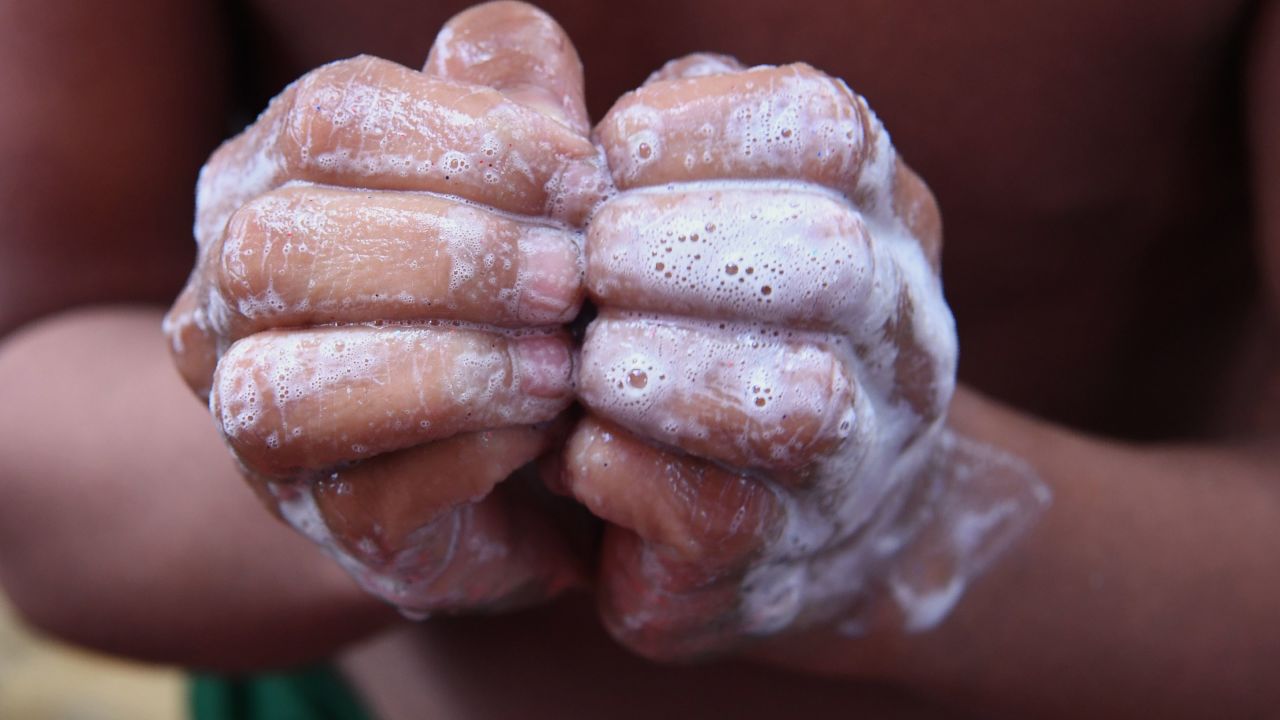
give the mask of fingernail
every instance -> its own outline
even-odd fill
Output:
[[[515,366],[515,376],[519,379],[521,391],[534,396],[546,398],[561,398],[572,391],[572,359],[565,342],[562,338],[550,336],[535,336],[515,339],[513,353]]]
[[[567,233],[550,228],[532,228],[523,233],[519,241],[519,251],[522,264],[518,274],[519,290],[519,304],[517,314],[521,321],[532,324],[558,324],[570,321],[582,299],[582,269],[577,245]]]

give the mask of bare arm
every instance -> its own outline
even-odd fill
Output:
[[[1227,442],[1139,447],[1077,434],[960,390],[946,422],[961,435],[1025,458],[1052,491],[1053,503],[1032,529],[962,596],[966,552],[1020,506],[1014,493],[952,525],[946,516],[968,511],[962,495],[932,495],[906,513],[931,505],[916,527],[953,529],[914,565],[910,547],[858,514],[881,486],[917,479],[903,427],[926,439],[950,396],[949,323],[920,267],[937,250],[937,226],[926,191],[897,163],[884,135],[848,92],[807,67],[738,69],[722,58],[696,56],[670,64],[645,86],[619,100],[597,129],[621,192],[594,216],[587,240],[588,286],[601,310],[585,339],[579,397],[597,417],[583,422],[568,445],[568,489],[608,523],[601,560],[602,616],[614,635],[640,653],[663,658],[731,649],[743,639],[823,627],[754,649],[785,665],[831,675],[884,680],[1010,717],[1260,716],[1276,707],[1275,670],[1280,644],[1275,612],[1280,593],[1280,441],[1265,412],[1280,405],[1271,391],[1280,368],[1274,305],[1259,316],[1257,357],[1240,367],[1254,405]],[[1278,171],[1274,133],[1280,121],[1277,11],[1272,6],[1259,28],[1253,103],[1263,247],[1276,274]],[[777,178],[825,185],[843,195],[833,206],[785,187],[720,187],[715,180]],[[940,486],[960,487],[984,471],[963,473],[942,445],[915,445],[937,453]],[[904,633],[901,618],[939,618],[936,607],[960,596],[955,612],[931,632]],[[852,143],[825,147],[814,125],[867,116],[860,130],[826,131]],[[838,153],[861,142],[881,164],[844,162]],[[740,117],[785,119],[743,131]],[[844,636],[826,620],[852,609]],[[841,259],[868,272],[847,278],[835,267]],[[889,571],[874,567],[868,547],[889,557]],[[830,237],[846,241],[829,265]],[[792,331],[796,326],[828,333],[817,338]],[[864,224],[838,224],[855,211]],[[752,137],[788,139],[756,146]],[[836,229],[813,232],[823,217]],[[877,597],[877,575],[891,591]],[[1223,407],[1241,407],[1224,393]]]
[[[951,618],[933,633],[859,640],[810,639],[826,651],[814,654],[814,644],[798,643],[782,653],[786,662],[824,673],[871,674],[944,695],[977,708],[1020,716],[1264,717],[1274,712],[1280,697],[1275,683],[1280,637],[1275,611],[1280,601],[1280,405],[1280,101],[1280,4],[1271,2],[1260,13],[1249,84],[1260,266],[1265,282],[1255,356],[1242,363],[1246,401],[1224,398],[1224,404],[1244,409],[1234,440],[1200,445],[1137,447],[1079,435],[962,392],[952,407],[951,420],[961,430],[1029,459],[1054,492],[1054,505],[1029,537],[972,587]]]
[[[150,310],[105,310],[60,317],[16,335],[0,351],[0,390],[10,402],[0,422],[0,491],[15,500],[0,510],[0,576],[21,611],[54,634],[116,653],[239,670],[316,659],[396,618],[386,604],[363,592],[327,557],[286,532],[253,501],[243,473],[278,515],[296,523],[378,596],[416,613],[511,607],[544,599],[577,582],[581,571],[553,516],[498,482],[543,452],[558,430],[550,421],[572,401],[570,337],[556,327],[574,315],[583,293],[573,234],[405,190],[449,191],[504,212],[581,222],[603,184],[603,169],[588,138],[578,57],[554,20],[521,3],[493,3],[456,17],[442,34],[423,73],[367,56],[321,67],[287,88],[255,124],[215,152],[199,177],[196,214],[201,260],[165,324],[178,369],[209,407],[185,394],[160,341],[160,317]],[[217,41],[197,19],[162,7],[138,19],[154,32],[135,41],[170,51],[162,66],[196,70],[166,78],[122,48],[114,77],[141,84],[131,95],[160,100],[140,120],[163,140],[151,145],[126,131],[96,136],[93,117],[60,107],[77,131],[47,139],[52,159],[77,132],[121,156],[134,149],[145,160],[108,165],[102,193],[125,187],[120,215],[182,217],[182,228],[134,226],[109,235],[132,262],[114,276],[115,244],[93,255],[57,218],[91,211],[101,198],[92,192],[55,197],[28,224],[51,258],[80,252],[91,301],[152,299],[144,278],[175,279],[132,256],[188,243],[192,177],[208,136],[183,102],[218,113],[206,94],[221,78],[207,67]],[[345,121],[412,99],[405,125]],[[506,53],[471,63],[467,44],[487,45],[495,35]],[[39,281],[50,277],[38,252],[23,257]],[[335,168],[321,158],[342,152],[365,159]],[[476,237],[487,243],[484,263],[472,256]],[[140,152],[187,153],[185,163]],[[383,328],[383,320],[442,321]],[[69,293],[46,303],[59,308],[80,299]],[[295,146],[292,123],[309,127]],[[412,156],[414,173],[401,172],[400,159]]]
[[[122,308],[114,303],[168,303],[191,265],[192,189],[198,167],[224,131],[222,60],[214,6],[148,2],[106,6],[71,3],[35,5],[5,2],[0,11],[0,138],[0,341],[0,584],[26,618],[51,634],[107,651],[194,665],[244,668],[319,658],[340,642],[386,621],[391,613],[356,589],[329,561],[262,511],[237,474],[203,409],[173,371],[160,330],[160,310]],[[49,319],[3,337],[23,323],[80,304],[99,308]]]
[[[36,626],[71,641],[120,655],[206,667],[241,669],[310,661],[394,618],[388,607],[361,591],[334,563],[266,512],[239,477],[204,408],[196,402],[173,369],[159,327],[159,310],[109,308],[60,316],[19,332],[0,351],[0,392],[7,405],[0,417],[0,491],[5,499],[0,524],[0,580],[18,608]]]
[[[1152,712],[1168,717],[1201,717],[1218,712],[1235,717],[1258,717],[1277,703],[1274,675],[1280,642],[1274,611],[1280,588],[1276,551],[1280,544],[1280,443],[1260,441],[1232,447],[1132,447],[1074,434],[962,391],[953,403],[952,420],[962,431],[1029,459],[1054,492],[1054,503],[1038,527],[973,586],[944,625],[927,634],[848,639],[814,636],[779,650],[783,663],[817,672],[879,677],[991,712],[1040,717],[1122,716]]]

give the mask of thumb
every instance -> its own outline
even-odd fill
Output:
[[[536,109],[584,135],[590,130],[584,99],[583,69],[575,48],[562,28],[546,13],[526,3],[504,0],[479,5],[454,16],[439,32],[423,70],[428,75],[493,87],[517,102]]]

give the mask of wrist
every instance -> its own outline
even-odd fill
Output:
[[[1019,454],[1047,441],[1047,428],[1020,416],[968,390],[959,389],[942,433],[932,444],[928,471],[902,486],[902,501],[882,506],[873,536],[860,538],[859,543],[894,547],[869,569],[858,594],[836,618],[787,635],[763,640],[745,653],[752,659],[803,671],[887,682],[920,681],[918,663],[921,648],[936,647],[934,629],[946,625],[953,610],[974,583],[1034,526],[1050,503],[1049,491]],[[838,560],[828,564],[836,572],[843,565]]]

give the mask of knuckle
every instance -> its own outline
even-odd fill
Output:
[[[594,248],[598,249],[609,241],[610,237],[615,233],[628,205],[634,202],[629,196],[620,195],[609,199],[597,207],[586,230],[585,249],[589,252]]]
[[[828,305],[830,318],[838,325],[844,320],[858,314],[861,307],[868,301],[868,297],[874,286],[875,269],[873,265],[875,256],[872,250],[873,239],[860,213],[851,207],[842,204],[833,218],[830,235],[830,259],[827,265],[828,276],[822,280],[822,286],[817,294],[820,301]]]
[[[250,308],[253,302],[269,294],[273,276],[280,269],[275,266],[277,262],[270,250],[276,238],[269,218],[280,215],[281,196],[274,191],[254,199],[237,210],[228,221],[222,244],[216,257],[215,284],[224,302],[244,316],[256,314]]]
[[[606,297],[610,290],[610,280],[616,272],[608,261],[608,254],[617,236],[622,228],[626,202],[623,198],[615,198],[600,206],[593,216],[585,234],[583,250],[585,262],[585,272],[584,281],[588,290],[598,298]]]
[[[273,407],[268,385],[257,357],[255,343],[251,338],[233,344],[218,362],[211,393],[210,408],[218,428],[239,460],[249,469],[255,471],[267,471],[266,455],[279,444],[278,414]]]
[[[925,328],[941,319],[921,317],[930,312],[928,305],[921,306],[910,291],[904,290],[898,295],[895,313],[886,324],[883,332],[885,341],[892,344],[896,351],[893,367],[893,391],[889,399],[904,401],[920,419],[923,426],[930,425],[944,414],[950,402],[955,370],[955,355],[954,344],[936,338],[930,343]]]
[[[295,83],[292,100],[281,129],[281,139],[286,160],[293,170],[297,171],[320,159],[315,157],[330,145],[336,131],[351,119],[346,100],[349,91],[362,74],[366,72],[375,59],[369,56],[358,56],[353,58],[337,61],[308,72]]]
[[[597,136],[604,150],[614,181],[624,187],[645,183],[652,172],[650,166],[656,164],[662,156],[664,123],[662,112],[646,104],[647,96],[661,91],[642,88],[625,95],[615,103],[598,127]]]
[[[712,458],[736,467],[757,468],[784,474],[809,473],[816,461],[833,453],[851,432],[858,417],[852,410],[858,392],[854,381],[829,340],[815,342],[758,337],[741,344],[714,331],[629,321],[598,320],[590,329],[583,350],[580,400],[595,412],[631,430],[675,446],[700,457]],[[673,363],[683,363],[687,369],[678,371]]]
[[[620,390],[614,388],[608,380],[608,361],[616,345],[609,337],[613,329],[611,321],[606,319],[595,319],[588,327],[583,341],[579,374],[579,393],[584,403],[603,416],[609,417],[612,404],[608,401]]]
[[[328,125],[318,111],[338,89],[332,82],[326,82],[321,69],[313,71],[298,81],[292,100],[280,128],[281,135],[279,139],[285,160],[290,170],[297,172],[314,156],[316,140],[322,133],[327,136]]]
[[[172,359],[180,375],[192,391],[202,398],[207,397],[216,365],[216,340],[208,323],[209,318],[207,308],[201,307],[197,289],[189,283],[163,320],[162,330],[168,343]]]
[[[835,453],[852,434],[857,424],[867,419],[857,417],[855,410],[857,386],[842,362],[829,350],[815,350],[817,356],[812,360],[814,371],[804,376],[793,377],[784,385],[785,395],[775,410],[781,430],[774,442],[762,449],[762,454],[769,456],[779,470],[805,472],[816,462]]]
[[[617,182],[624,187],[655,184],[666,181],[735,177],[796,179],[821,184],[845,193],[857,201],[875,199],[861,188],[860,176],[890,149],[877,121],[867,104],[841,81],[802,63],[776,67],[759,67],[739,72],[704,75],[644,87],[620,99],[601,124],[599,135]]]
[[[900,218],[920,245],[935,272],[939,271],[943,238],[941,214],[936,199],[927,184],[899,157],[895,164],[892,193],[893,213]]]

